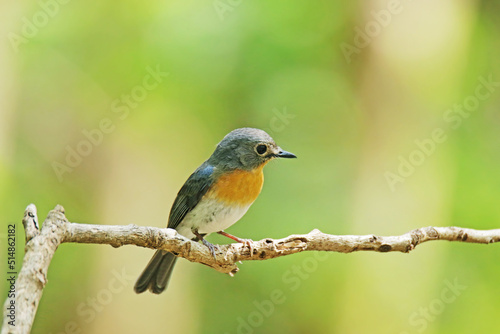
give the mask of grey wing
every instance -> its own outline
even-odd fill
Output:
[[[201,199],[213,184],[213,179],[214,167],[205,163],[197,169],[188,179],[180,190],[175,200],[170,213],[167,227],[175,229],[189,212],[194,209]]]

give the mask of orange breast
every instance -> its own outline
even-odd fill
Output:
[[[254,202],[260,193],[262,188],[264,179],[263,170],[265,164],[262,164],[260,167],[252,171],[236,170],[220,177],[218,181],[207,194],[210,198],[215,198],[233,205],[238,204],[236,205],[246,206]]]

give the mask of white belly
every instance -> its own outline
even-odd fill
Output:
[[[205,198],[190,212],[186,216],[176,229],[178,233],[190,239],[194,238],[196,236],[192,233],[192,229],[197,228],[200,234],[206,234],[218,232],[229,227],[238,221],[248,210],[251,204],[245,207],[233,206],[235,207],[230,207],[221,202],[214,200]]]

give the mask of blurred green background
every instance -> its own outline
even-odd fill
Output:
[[[18,271],[23,257],[22,215],[29,202],[37,204],[40,222],[57,203],[64,206],[69,221],[98,224],[133,224],[164,227],[176,193],[193,170],[206,159],[225,134],[238,127],[248,126],[266,129],[282,147],[300,156],[296,161],[276,161],[266,167],[266,181],[262,194],[242,220],[227,231],[248,239],[277,238],[318,228],[325,233],[399,235],[417,227],[454,225],[480,229],[498,228],[500,220],[500,60],[500,4],[494,1],[333,1],[321,2],[259,1],[111,1],[91,2],[44,0],[39,3],[0,2],[0,164],[1,242],[4,249],[7,223],[16,223]],[[268,261],[244,262],[234,279],[181,259],[166,294],[134,294],[132,286],[154,251],[130,246],[114,249],[108,246],[63,244],[54,256],[32,333],[396,333],[401,334],[495,332],[500,308],[500,246],[434,242],[420,246],[410,254],[317,254],[309,252]],[[86,153],[80,159],[73,157],[68,167],[66,160],[71,149]],[[228,243],[227,239],[211,235],[210,242]],[[93,133],[94,144],[88,145],[85,133]],[[0,290],[5,297],[5,280],[0,280]],[[2,249],[2,267],[7,253]]]

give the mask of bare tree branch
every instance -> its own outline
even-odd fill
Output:
[[[222,273],[233,275],[238,271],[237,261],[264,260],[306,251],[326,251],[346,253],[359,251],[394,252],[409,252],[421,243],[434,240],[442,240],[488,244],[500,241],[500,229],[490,230],[478,230],[455,227],[427,227],[414,230],[399,236],[378,236],[372,235],[358,236],[346,235],[342,236],[325,234],[316,229],[305,235],[292,235],[282,239],[266,239],[252,242],[252,247],[241,244],[219,245],[215,259],[208,249],[200,243],[194,242],[178,234],[175,230],[133,225],[122,226],[81,224],[71,223],[66,219],[63,208],[58,205],[48,215],[40,231],[38,227],[35,206],[31,203],[26,210],[23,222],[25,228],[27,244],[23,265],[16,282],[17,302],[16,327],[10,326],[6,307],[10,302],[8,298],[4,305],[4,316],[2,333],[29,333],[44,287],[47,282],[47,271],[53,255],[59,245],[66,242],[77,243],[108,244],[114,247],[133,245],[154,249],[161,249],[169,251],[192,262],[197,262],[208,266]]]

